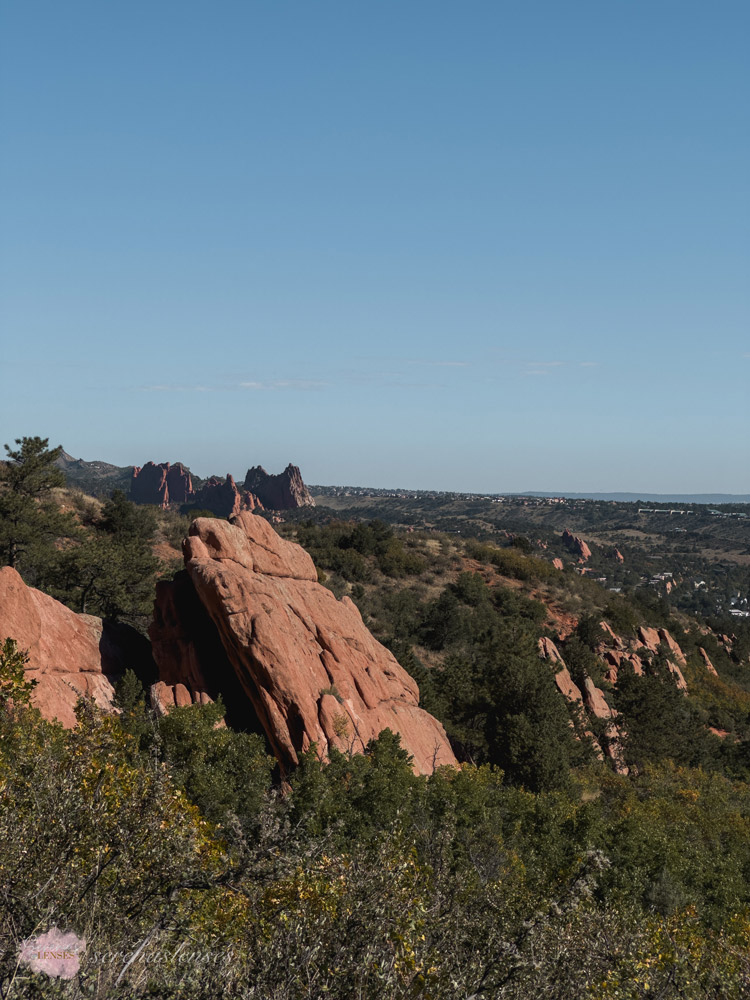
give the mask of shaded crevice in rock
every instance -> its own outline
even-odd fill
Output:
[[[226,720],[234,729],[265,735],[266,731],[228,658],[216,627],[199,600],[189,576],[184,570],[178,573],[172,581],[157,582],[153,621],[149,629],[154,660],[158,668],[160,681],[169,686],[184,685],[188,692],[192,703],[200,703],[202,693],[214,702],[220,695],[226,708]]]

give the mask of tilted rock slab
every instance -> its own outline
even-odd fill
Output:
[[[591,557],[592,553],[590,548],[587,544],[581,537],[573,535],[568,529],[564,529],[562,536],[562,542],[568,549],[579,556],[579,562],[585,562]]]
[[[707,652],[703,647],[699,647],[698,651],[705,666],[708,672],[718,677],[718,674],[715,667],[712,662]]]
[[[227,657],[250,700],[283,769],[287,771],[314,742],[323,756],[330,746],[359,752],[386,727],[400,734],[402,746],[412,755],[416,772],[429,773],[438,765],[457,765],[441,723],[418,707],[418,685],[366,628],[355,605],[346,596],[340,600],[318,582],[313,560],[300,546],[281,539],[265,520],[246,511],[229,521],[196,518],[184,543],[185,566],[200,601],[214,624]],[[159,642],[154,641],[154,655],[161,669]],[[202,674],[209,675],[211,665],[203,665]]]
[[[595,686],[591,678],[585,677],[583,693],[572,679],[564,660],[555,643],[547,637],[541,637],[538,642],[539,651],[541,658],[550,661],[556,670],[554,681],[561,694],[574,705],[586,708],[591,714],[607,722],[605,733],[606,738],[605,747],[606,754],[611,758],[618,773],[627,774],[629,770],[625,764],[620,732],[614,722],[618,713],[608,705],[602,691]],[[598,756],[602,758],[602,747],[590,731],[585,731],[585,735],[590,739]]]

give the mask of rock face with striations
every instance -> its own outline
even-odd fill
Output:
[[[313,743],[324,756],[330,747],[360,751],[385,728],[400,733],[402,745],[413,757],[415,770],[428,774],[436,766],[457,763],[440,723],[418,706],[418,687],[389,651],[370,635],[355,605],[346,597],[339,601],[317,581],[317,573],[311,558],[301,547],[280,538],[266,520],[244,511],[230,522],[196,518],[184,543],[186,573],[182,580],[160,586],[150,635],[161,678],[167,686],[184,683],[191,701],[200,700],[201,691],[211,697],[221,693],[227,705],[256,718],[264,730],[283,770],[288,770]],[[223,689],[231,674],[241,689],[228,697]]]
[[[16,640],[18,649],[29,651],[26,677],[37,681],[31,701],[47,719],[58,719],[66,728],[76,725],[74,709],[79,696],[91,697],[103,710],[112,710],[113,684],[130,665],[142,675],[144,666],[148,669],[150,658],[147,642],[127,625],[112,626],[93,616],[76,613],[48,595],[27,586],[14,568],[6,567],[0,570],[0,643],[9,637]]]
[[[194,493],[190,472],[180,462],[173,465],[166,463],[156,464],[151,461],[142,467],[134,467],[130,487],[130,499],[137,504],[153,504],[166,509],[173,503],[186,503],[193,499]]]
[[[290,463],[283,472],[277,475],[270,475],[260,465],[249,469],[244,480],[244,489],[258,497],[266,508],[276,510],[291,509],[315,505],[313,499],[303,481],[300,469]]]

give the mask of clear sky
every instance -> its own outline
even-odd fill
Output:
[[[0,225],[1,337],[0,442],[39,433],[78,457],[122,464],[182,460],[200,475],[244,472],[258,462],[274,473],[293,460],[308,482],[490,491],[750,492],[750,361],[750,4],[745,0],[377,0],[215,0],[5,0],[0,9]]]

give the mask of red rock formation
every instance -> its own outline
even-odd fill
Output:
[[[247,704],[251,704],[283,769],[289,769],[314,742],[324,756],[330,746],[360,751],[386,727],[401,734],[402,745],[413,756],[415,770],[424,774],[437,765],[456,763],[441,724],[418,706],[418,686],[387,650],[370,635],[355,605],[346,597],[339,601],[319,583],[313,562],[302,548],[280,538],[265,520],[245,511],[228,522],[203,518],[194,520],[184,546],[186,568],[199,601],[241,686]],[[157,617],[151,632],[162,681],[173,686],[184,659],[187,663],[181,682],[190,674],[194,684],[212,694],[212,685],[221,689],[223,680],[215,676],[215,662],[195,648],[195,617],[182,609],[182,599],[162,588],[157,603]],[[187,695],[195,701],[195,690]]]
[[[558,558],[554,558],[552,562],[553,566],[557,569],[562,571],[564,569],[564,565],[562,559]]]
[[[624,558],[620,551],[616,548],[614,551],[614,556],[616,560],[620,563],[624,563]]]
[[[638,629],[638,637],[642,645],[647,649],[655,653],[659,651],[660,647],[660,638],[657,630],[646,626],[640,626]]]
[[[653,653],[659,652],[663,641],[674,658],[667,661],[667,666],[675,677],[677,687],[687,693],[687,685],[679,665],[685,666],[686,661],[681,649],[666,628],[658,630],[641,625],[638,629],[638,636],[641,644]]]
[[[682,667],[686,666],[686,659],[680,647],[670,634],[668,630],[660,627],[658,634],[661,641],[667,645],[675,661]]]
[[[699,647],[699,652],[706,668],[708,672],[718,677],[718,674],[709,656],[703,647]]]
[[[300,469],[290,463],[283,472],[277,475],[270,475],[260,466],[250,468],[245,476],[244,489],[256,495],[267,509],[277,510],[290,509],[314,505],[314,501],[303,481]]]
[[[232,476],[228,473],[226,479],[222,480],[218,477],[211,477],[194,497],[196,506],[212,512],[218,516],[228,518],[233,517],[245,510],[265,509],[256,495],[246,491],[240,492]]]
[[[139,667],[135,659],[148,656],[146,651],[138,648],[138,636],[126,626],[105,627],[101,619],[89,615],[77,614],[48,595],[28,587],[14,569],[7,567],[0,570],[0,643],[7,638],[15,639],[19,649],[29,651],[27,677],[37,681],[31,701],[48,720],[56,718],[69,729],[76,724],[74,709],[79,696],[91,697],[104,710],[112,709],[113,683],[128,666]]]
[[[615,717],[617,713],[612,709],[609,706],[602,691],[596,687],[593,681],[590,677],[585,677],[583,697],[586,708],[596,717],[607,720]]]
[[[168,463],[155,464],[149,461],[144,467],[133,467],[130,491],[130,499],[137,504],[154,504],[165,509],[172,503],[187,503],[195,496],[190,471],[180,463],[172,465]]]
[[[586,562],[591,556],[591,551],[589,547],[583,539],[570,533],[566,528],[562,535],[562,541],[568,549],[578,555],[580,562]]]
[[[555,675],[555,683],[562,695],[569,701],[583,705],[583,697],[581,691],[573,681],[567,667],[554,642],[547,637],[541,637],[538,642],[541,657],[547,659],[560,668]]]
[[[611,644],[615,649],[622,650],[626,649],[626,644],[612,629],[606,621],[602,620],[599,624],[600,627],[605,634],[607,640],[611,642]]]
[[[201,692],[196,696],[183,684],[168,685],[161,680],[150,686],[149,697],[152,706],[159,715],[165,715],[175,707],[186,707],[193,704],[208,704],[213,701],[205,692]],[[225,725],[222,720],[221,725]]]
[[[625,765],[621,742],[621,736],[614,722],[617,712],[609,707],[602,691],[596,687],[590,677],[585,678],[583,693],[573,681],[562,656],[553,641],[545,636],[539,639],[539,650],[542,658],[550,660],[558,669],[555,675],[555,682],[559,690],[567,700],[577,706],[584,707],[597,717],[607,721],[605,747],[605,752],[611,758],[618,773],[627,774],[629,769]],[[589,730],[584,733],[591,740],[595,751],[601,758],[602,747]]]
[[[619,670],[623,663],[629,663],[636,675],[641,676],[644,674],[643,663],[639,656],[634,653],[626,652],[619,650],[608,650],[603,653],[603,657],[608,667],[604,678],[614,685],[617,682]]]

